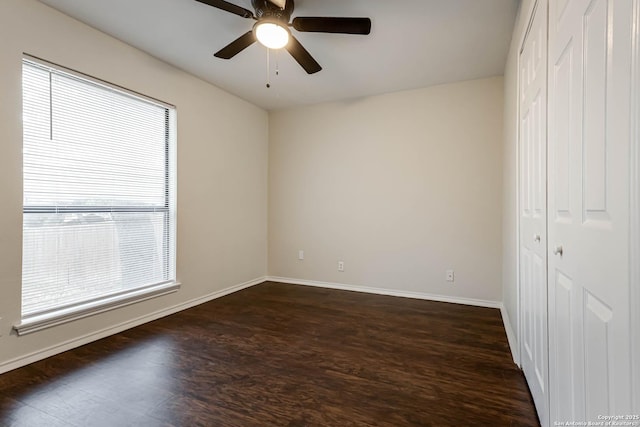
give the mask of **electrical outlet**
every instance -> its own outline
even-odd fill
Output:
[[[298,253],[298,260],[304,260],[304,252],[303,250],[299,250]]]
[[[454,282],[454,270],[446,270],[446,281],[449,282]]]
[[[342,261],[338,261],[338,271],[340,272],[344,272],[344,262]]]

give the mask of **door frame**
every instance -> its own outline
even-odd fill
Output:
[[[632,361],[632,403],[635,415],[640,413],[640,310],[637,309],[640,305],[640,0],[633,0],[632,29],[632,45],[631,92],[632,96],[631,103],[630,192],[630,292],[631,296],[630,300]]]

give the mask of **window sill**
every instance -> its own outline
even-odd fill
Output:
[[[14,325],[14,329],[19,336],[28,334],[59,325],[112,310],[146,300],[176,292],[180,287],[180,283],[176,282],[168,282],[161,284],[106,298],[43,314],[30,316],[23,318],[19,324]]]

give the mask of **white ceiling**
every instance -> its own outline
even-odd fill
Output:
[[[293,32],[296,37],[324,68],[318,74],[308,75],[285,50],[278,54],[279,76],[274,76],[275,58],[272,54],[271,89],[267,88],[266,48],[256,43],[230,60],[214,58],[212,54],[250,29],[254,22],[192,0],[39,0],[44,3],[146,52],[268,110],[285,108],[322,102],[357,98],[444,83],[502,75],[519,0],[296,0],[293,16],[338,16],[371,17],[373,30],[369,36]],[[251,0],[228,0],[252,11]]]

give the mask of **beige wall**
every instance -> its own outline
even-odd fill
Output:
[[[501,301],[503,79],[495,77],[336,103],[270,113],[269,182],[269,274],[273,276],[480,300]],[[445,269],[454,269],[457,277],[453,285],[445,282]],[[337,272],[337,260],[345,261],[345,273]],[[305,250],[305,261],[298,261],[298,250]]]
[[[503,153],[503,197],[502,201],[503,235],[503,255],[502,264],[503,302],[513,334],[510,338],[517,339],[518,329],[518,295],[517,222],[518,212],[517,208],[518,162],[517,154],[518,132],[518,98],[517,94],[518,76],[518,59],[520,46],[522,42],[534,0],[522,0],[516,21],[504,74],[504,130]],[[518,344],[512,341],[513,349],[518,349]]]
[[[515,265],[511,264],[515,248],[513,221],[500,222],[515,214],[513,206],[515,164],[512,126],[506,123],[502,140],[503,89],[507,117],[515,101],[513,53],[508,64],[506,81],[497,77],[268,114],[252,105],[61,14],[34,0],[1,0],[0,5],[0,142],[0,196],[3,202],[0,212],[0,371],[49,350],[61,349],[124,325],[267,275],[432,295],[488,301],[502,301],[501,281],[509,312],[515,310]],[[179,292],[18,338],[10,329],[20,319],[21,257],[21,58],[23,52],[60,64],[178,106],[178,279],[183,285]],[[453,286],[444,280],[445,269],[455,269],[456,280]],[[345,261],[345,273],[337,273],[336,261]],[[297,261],[298,249],[305,250],[306,260]]]
[[[268,114],[254,106],[63,15],[34,0],[1,0],[0,5],[0,129],[0,195],[2,202],[0,213],[0,371],[10,366],[12,360],[78,339],[112,327],[263,276],[267,269],[267,200]],[[11,326],[20,319],[22,190],[21,163],[21,60],[23,52],[57,63],[176,105],[178,113],[178,225],[177,276],[183,287],[178,293],[158,298],[19,338],[11,332]]]

